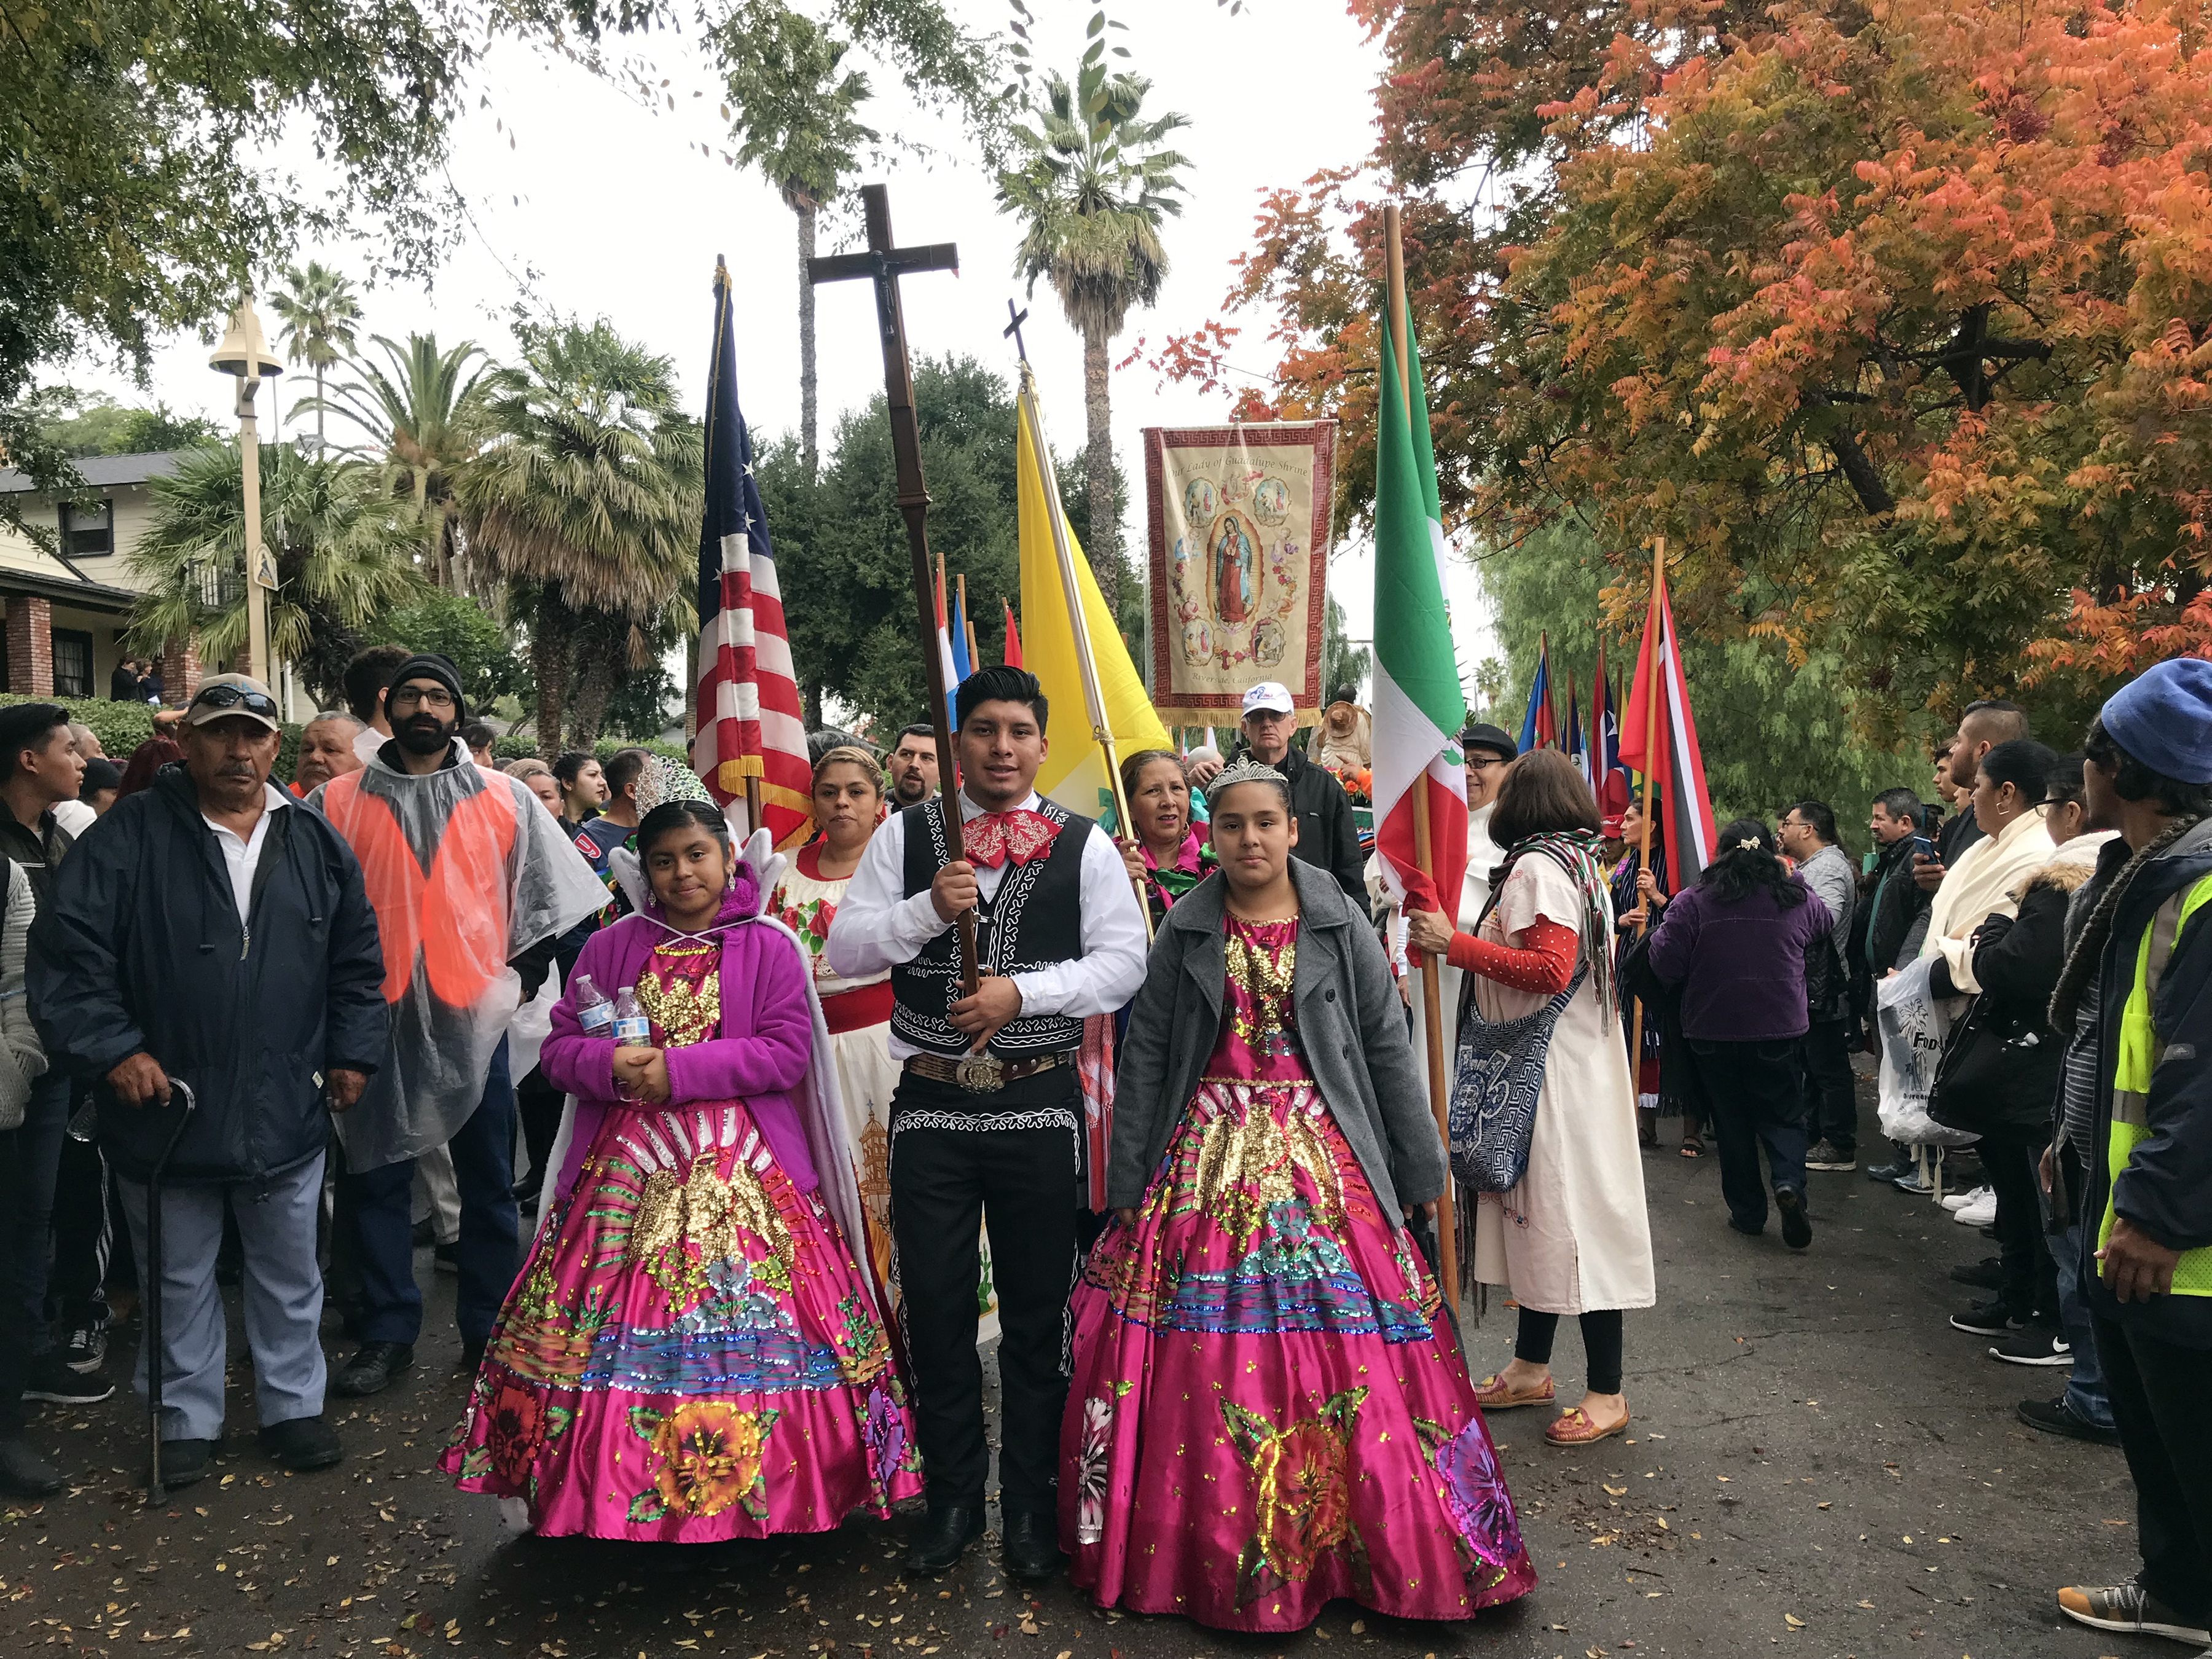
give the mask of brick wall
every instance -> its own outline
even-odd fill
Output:
[[[203,673],[195,639],[189,635],[182,639],[173,637],[165,644],[161,660],[164,706],[174,708],[184,706],[196,692]]]
[[[46,599],[14,594],[8,599],[5,622],[9,690],[14,693],[51,697],[53,693],[52,623],[52,607]]]

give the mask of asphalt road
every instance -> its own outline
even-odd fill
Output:
[[[73,1485],[57,1500],[0,1509],[0,1653],[301,1653],[392,1659],[449,1652],[593,1659],[720,1652],[751,1659],[902,1659],[937,1654],[1104,1659],[1204,1655],[1498,1655],[1568,1659],[1691,1653],[1845,1659],[2077,1659],[2180,1649],[2067,1626],[2051,1599],[2061,1583],[2117,1581],[2136,1566],[2133,1492],[2118,1451],[2042,1437],[2015,1422],[2017,1400],[2056,1392],[2064,1374],[2001,1365],[1944,1322],[1965,1297],[1945,1270],[1994,1248],[1933,1206],[1849,1175],[1814,1176],[1814,1245],[1802,1256],[1724,1227],[1712,1159],[1689,1164],[1668,1150],[1645,1155],[1661,1301],[1626,1324],[1632,1436],[1572,1453],[1544,1445],[1537,1412],[1498,1413],[1492,1425],[1542,1582],[1523,1601],[1462,1626],[1407,1625],[1334,1603],[1315,1628],[1294,1638],[1226,1637],[1179,1620],[1098,1613],[1064,1584],[1024,1598],[1005,1581],[986,1541],[945,1581],[906,1583],[896,1568],[900,1521],[790,1541],[691,1547],[510,1538],[489,1500],[457,1495],[432,1467],[463,1401],[448,1278],[439,1277],[423,1365],[386,1395],[332,1410],[349,1456],[327,1474],[288,1476],[253,1449],[248,1367],[234,1372],[230,1454],[214,1476],[151,1512],[143,1504],[141,1420],[126,1389],[91,1410],[46,1409],[34,1432],[62,1455]],[[1477,1376],[1510,1357],[1513,1316],[1497,1304],[1468,1337]],[[1580,1388],[1580,1343],[1568,1324],[1555,1361],[1565,1397]]]

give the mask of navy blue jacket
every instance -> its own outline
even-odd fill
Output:
[[[1763,1042],[1802,1037],[1809,1029],[1805,957],[1807,949],[1824,940],[1834,921],[1826,905],[1794,873],[1788,880],[1802,897],[1796,905],[1784,905],[1765,888],[1755,888],[1732,903],[1723,903],[1708,883],[1695,884],[1668,902],[1649,945],[1649,969],[1663,985],[1680,988],[1681,1032],[1692,1041]]]
[[[355,854],[325,818],[300,801],[271,811],[243,928],[222,850],[182,767],[163,767],[151,788],[120,801],[79,840],[58,870],[31,930],[36,949],[27,977],[31,1010],[43,1037],[97,1081],[102,1150],[126,1179],[144,1180],[175,1121],[173,1109],[124,1107],[105,1085],[107,1072],[141,1050],[195,1090],[199,1109],[172,1158],[167,1180],[254,1182],[299,1165],[325,1150],[326,1130],[322,1076],[335,1066],[372,1073],[386,1048],[386,1013],[377,927]]]

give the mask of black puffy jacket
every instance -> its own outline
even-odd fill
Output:
[[[383,967],[374,918],[353,852],[320,814],[300,802],[272,809],[243,927],[222,850],[182,768],[173,764],[158,773],[153,788],[122,800],[85,834],[58,871],[31,932],[38,950],[27,978],[31,1010],[43,1036],[97,1082],[102,1149],[125,1177],[143,1181],[175,1121],[174,1109],[125,1108],[107,1090],[105,1076],[117,1063],[142,1050],[196,1091],[198,1110],[173,1156],[167,1179],[183,1182],[256,1182],[298,1165],[325,1149],[324,1073],[337,1066],[372,1073],[386,1046]]]

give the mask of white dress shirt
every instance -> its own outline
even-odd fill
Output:
[[[264,783],[264,806],[248,836],[241,838],[237,833],[203,814],[204,820],[215,833],[227,867],[241,927],[248,921],[253,879],[264,847],[272,813],[292,805],[289,794],[270,783]]]
[[[1082,853],[1080,872],[1082,956],[1010,976],[1022,997],[1021,1016],[1079,1018],[1116,1011],[1130,1001],[1144,979],[1146,949],[1143,916],[1121,855],[1103,830],[1093,823]],[[939,918],[929,888],[904,897],[904,814],[895,814],[871,837],[833,920],[823,953],[830,969],[845,980],[860,980],[912,959],[951,924]],[[996,867],[976,866],[976,880],[986,903],[992,900],[1012,866],[1010,859]],[[899,1061],[922,1051],[892,1031],[889,1040],[891,1056]],[[963,824],[984,812],[962,792],[958,799]],[[1039,811],[1042,799],[1032,791],[1021,806]]]

